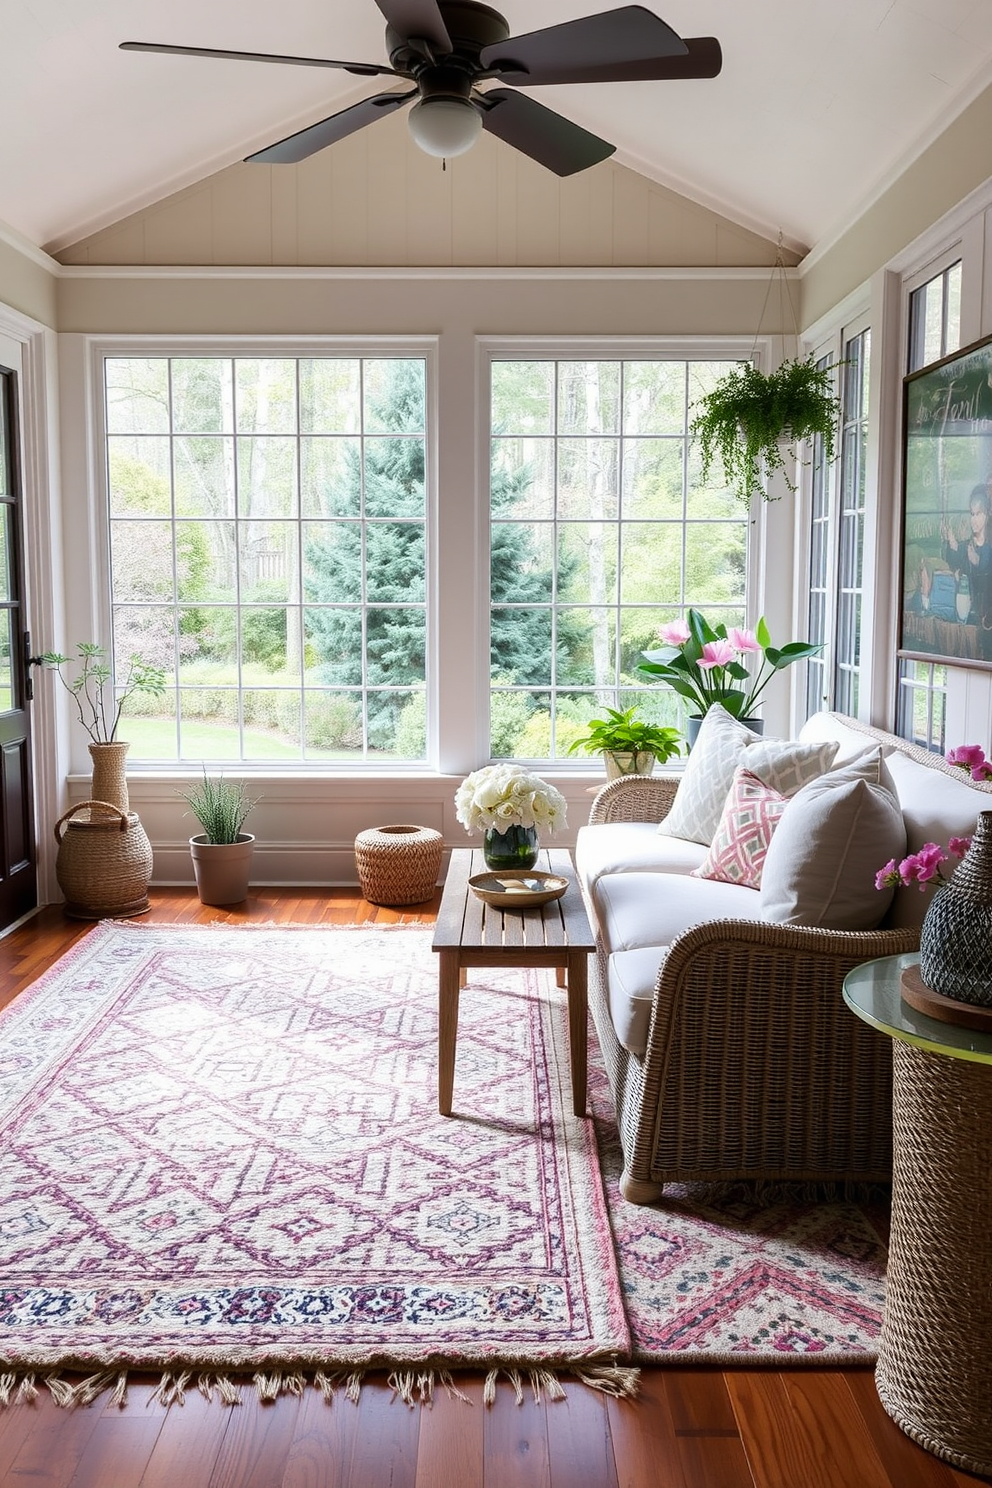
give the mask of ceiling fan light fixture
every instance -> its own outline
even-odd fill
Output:
[[[409,132],[418,147],[426,153],[439,158],[452,158],[468,151],[476,142],[482,130],[482,118],[476,107],[468,100],[451,97],[433,97],[418,101],[408,115]]]

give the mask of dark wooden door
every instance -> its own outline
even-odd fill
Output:
[[[21,471],[17,435],[17,379],[15,371],[0,366],[0,829],[0,930],[9,925],[37,905],[36,851],[33,824],[28,671],[26,663],[28,644],[23,587]]]

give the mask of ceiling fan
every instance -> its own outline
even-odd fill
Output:
[[[470,149],[483,129],[562,177],[582,170],[610,156],[616,147],[514,89],[555,84],[715,77],[723,66],[720,44],[713,36],[684,40],[661,19],[640,5],[628,5],[511,38],[505,18],[479,0],[374,0],[385,19],[389,65],[134,41],[121,42],[121,49],[341,69],[362,76],[391,75],[416,85],[410,90],[378,93],[247,157],[253,163],[281,164],[298,162],[415,100],[409,116],[409,130],[419,147],[437,158],[453,157]],[[483,90],[478,85],[494,80],[507,85]]]

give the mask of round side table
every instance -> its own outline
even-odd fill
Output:
[[[868,962],[852,970],[844,980],[843,997],[854,1014],[894,1039],[892,1227],[883,1322],[875,1376],[879,1397],[888,1414],[911,1438],[938,1457],[973,1473],[992,1474],[992,1035],[939,1021],[917,1012],[901,998],[901,973],[919,962],[919,955],[905,954]]]

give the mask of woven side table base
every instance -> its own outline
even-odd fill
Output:
[[[894,1174],[892,1229],[883,1324],[875,1377],[880,1399],[890,1417],[917,1443],[940,1458],[973,1473],[992,1474],[992,1084],[992,1066],[946,1056],[896,1041],[894,1045]]]
[[[370,903],[386,906],[422,903],[434,895],[440,870],[443,842],[441,833],[433,829],[412,825],[387,825],[360,832],[355,841],[356,866],[363,895]]]

